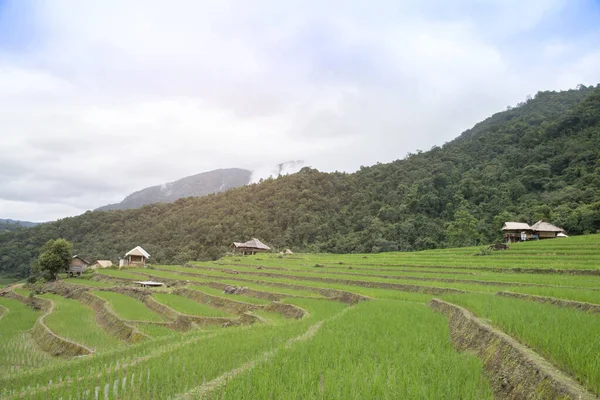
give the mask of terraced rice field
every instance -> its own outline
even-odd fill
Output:
[[[27,287],[11,287],[0,300],[0,399],[243,399],[434,399],[551,398],[594,399],[600,394],[600,235],[514,244],[509,249],[486,256],[473,256],[480,249],[466,248],[418,252],[353,255],[316,254],[229,256],[214,262],[191,262],[183,266],[156,265],[149,269],[103,270],[88,279],[68,279],[45,287],[47,293],[31,297]],[[44,340],[66,340],[92,350],[75,358],[66,353],[52,356],[43,350]],[[166,288],[139,289],[133,281],[149,278],[166,283]],[[239,287],[238,294],[223,293],[226,286]],[[34,327],[43,320],[52,334]],[[51,300],[55,306],[49,310],[43,301]]]

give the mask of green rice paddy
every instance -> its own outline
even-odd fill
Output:
[[[567,304],[542,304],[535,301],[497,296],[499,290],[600,305],[600,234],[577,237],[512,244],[509,250],[494,252],[488,256],[474,256],[478,248],[443,249],[410,253],[350,254],[259,254],[255,256],[227,256],[215,262],[195,262],[188,266],[156,265],[152,268],[104,269],[95,274],[123,279],[118,286],[134,290],[179,313],[194,316],[239,318],[225,311],[177,294],[179,286],[260,307],[251,312],[263,321],[241,326],[180,327],[136,298],[117,292],[112,283],[80,278],[64,279],[104,299],[122,322],[133,326],[149,338],[130,345],[99,324],[99,315],[83,301],[48,293],[35,296],[51,300],[56,305],[45,321],[56,335],[94,349],[94,355],[70,360],[53,357],[40,350],[29,332],[42,313],[17,300],[0,297],[0,399],[90,398],[95,399],[199,398],[230,399],[246,398],[333,399],[491,399],[494,377],[485,372],[482,360],[470,352],[458,352],[450,339],[448,318],[427,306],[434,296],[467,309],[536,352],[594,396],[600,395],[600,314],[569,308]],[[262,308],[272,302],[247,294],[230,295],[210,285],[244,286],[253,290],[278,294],[283,303],[293,304],[309,312],[304,318],[294,319]],[[163,288],[141,289],[134,282],[148,279],[148,274],[169,284]],[[340,302],[360,294],[365,300],[354,304]],[[13,290],[29,299],[30,289],[18,287]]]

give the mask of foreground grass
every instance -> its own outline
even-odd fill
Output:
[[[292,349],[279,353],[272,361],[260,365],[249,372],[229,381],[223,389],[213,394],[214,399],[239,399],[243,398],[268,399],[363,399],[386,398],[419,399],[492,399],[491,391],[482,373],[482,364],[475,356],[456,353],[448,339],[449,335],[446,319],[421,305],[392,301],[373,301],[359,304],[339,318],[325,323],[313,340],[294,345]]]
[[[58,335],[62,337],[84,345],[96,351],[106,351],[122,345],[119,340],[109,335],[96,324],[94,311],[90,308],[74,300],[51,294],[45,294],[38,297],[46,298],[53,301],[55,305],[53,312],[47,316],[45,320],[48,327]]]
[[[81,377],[79,382],[61,386],[55,385],[45,392],[39,391],[29,394],[29,399],[70,398],[94,398],[96,391],[100,399],[166,399],[187,391],[251,360],[261,356],[264,352],[285,344],[288,340],[305,332],[309,326],[324,318],[330,317],[340,312],[346,306],[335,302],[323,302],[312,307],[314,313],[308,318],[301,321],[271,325],[256,324],[251,326],[229,328],[221,330],[213,336],[207,332],[199,340],[184,342],[185,334],[178,341],[166,336],[159,349],[156,344],[148,344],[156,355],[147,357],[125,369],[116,368],[114,363],[88,361],[91,365],[82,362],[72,374]],[[120,359],[121,362],[132,361],[129,357]],[[50,376],[46,375],[39,379],[46,380]],[[102,372],[100,378],[96,371]]]
[[[35,311],[24,304],[16,300],[0,297],[0,306],[4,311],[0,319],[0,377],[25,370],[38,367],[49,364],[55,361],[53,358],[38,349],[27,331],[32,328],[36,320],[41,316],[41,312]]]
[[[551,305],[504,297],[474,294],[466,295],[444,295],[443,299],[467,308],[480,317],[490,320],[493,324],[545,357],[558,367],[577,378],[585,387],[600,395],[600,315],[587,313],[575,310],[562,308]]]

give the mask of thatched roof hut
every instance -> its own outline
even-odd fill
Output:
[[[542,220],[541,220],[532,225],[531,228],[536,236],[537,235],[540,239],[545,238],[556,238],[558,233],[565,233],[564,229],[551,224]]]
[[[516,242],[521,241],[528,240],[533,238],[533,231],[531,227],[527,223],[521,222],[505,222],[502,229],[504,236],[505,242]]]
[[[113,265],[112,261],[108,260],[96,260],[91,266],[91,268],[95,269],[98,268],[108,268],[112,266]]]
[[[271,250],[271,248],[263,243],[257,238],[253,238],[248,241],[243,243],[239,242],[234,242],[232,246],[236,252],[240,252],[244,255],[253,255],[260,252],[265,252]]]

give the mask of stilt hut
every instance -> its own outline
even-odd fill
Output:
[[[235,252],[240,253],[244,255],[252,255],[263,252],[269,251],[272,249],[266,245],[256,238],[254,238],[244,243],[234,242],[232,246]]]

